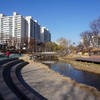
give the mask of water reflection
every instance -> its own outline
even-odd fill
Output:
[[[96,87],[99,91],[100,89],[100,75],[95,74],[83,71],[78,70],[74,68],[69,64],[61,62],[57,62],[56,64],[50,65],[49,64],[49,68],[50,68],[55,71],[60,73],[61,74],[65,76],[71,77],[72,79],[77,81],[77,82],[86,84],[92,86]]]

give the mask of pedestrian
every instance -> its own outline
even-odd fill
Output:
[[[19,54],[21,57],[21,50],[19,50]]]
[[[10,54],[9,50],[8,49],[6,53],[7,57],[8,59],[10,55]]]

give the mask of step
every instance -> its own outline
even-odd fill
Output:
[[[34,94],[28,89],[27,90],[27,86],[26,88],[23,83],[19,80],[17,74],[17,70],[18,72],[20,68],[27,64],[27,62],[22,62],[24,63],[20,63],[14,66],[11,70],[11,76],[15,85],[16,85],[16,87],[21,93],[22,94],[28,99],[31,100],[48,100],[43,97],[39,95],[37,96]]]
[[[8,58],[10,59],[0,60],[0,66],[10,61],[17,60],[19,58]]]
[[[5,69],[8,68],[8,67],[18,63],[18,62],[22,62],[20,61],[17,59],[18,60],[14,59],[13,60],[13,61],[8,62],[4,64],[0,67],[0,93],[3,99],[6,100],[19,100],[19,98],[14,94],[5,81],[4,75],[3,74]],[[7,77],[8,77],[8,76],[7,75]]]

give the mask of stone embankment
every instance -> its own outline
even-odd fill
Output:
[[[32,62],[30,60],[30,64],[24,67],[23,68],[21,72],[22,74],[22,76],[26,83],[33,89],[43,96],[49,100],[100,100],[100,92],[98,91],[94,88],[86,85],[80,84],[76,82],[75,81],[70,79],[71,78],[65,77],[63,76],[58,73],[55,72],[48,68],[49,67],[45,65],[40,63]],[[28,60],[27,56],[25,59]]]
[[[22,70],[20,69],[29,63],[24,61],[24,60],[16,58],[8,58],[10,59],[0,60],[0,100],[48,100],[42,96],[35,91],[34,90],[34,94],[32,91],[29,90],[27,83],[26,85],[23,79],[22,79],[20,71]]]
[[[8,58],[10,59],[2,60],[0,62],[0,100],[19,100],[24,98],[24,100],[25,100],[27,99],[23,97],[26,97],[22,95],[24,94],[19,93],[22,92],[17,88],[16,87],[17,83],[15,84],[12,82],[14,81],[19,77],[14,77],[14,74],[16,74],[16,70],[18,67],[22,67],[26,65],[27,64],[29,63],[22,61],[24,60],[20,60],[17,58]],[[12,71],[12,68],[16,69]]]

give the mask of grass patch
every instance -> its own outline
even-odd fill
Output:
[[[81,70],[91,72],[96,74],[100,74],[100,64],[88,63],[89,62],[76,61],[75,58],[71,57],[65,57],[67,56],[59,58],[60,61],[63,61],[68,63],[69,64],[70,64],[75,68],[79,70]]]

